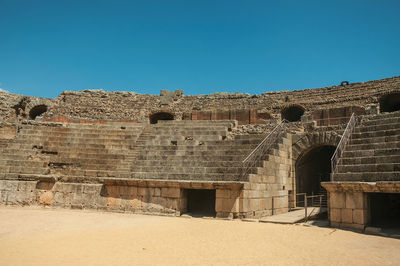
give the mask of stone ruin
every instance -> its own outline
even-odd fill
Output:
[[[94,210],[181,215],[185,213],[230,218],[258,218],[286,212],[307,205],[327,207],[331,226],[364,230],[366,226],[387,226],[400,220],[400,76],[379,80],[352,84],[347,82],[331,87],[293,91],[269,92],[258,95],[234,93],[217,93],[196,96],[184,95],[182,90],[171,91],[163,90],[159,96],[138,94],[133,92],[106,92],[102,90],[66,91],[54,99],[23,96],[0,92],[0,145],[1,149],[0,172],[0,202],[4,205],[33,205]],[[314,201],[315,195],[324,195],[319,199]],[[305,194],[312,203],[303,199]]]

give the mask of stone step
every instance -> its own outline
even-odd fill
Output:
[[[346,149],[346,151],[368,150],[375,149],[383,149],[400,148],[400,142],[395,142],[388,142],[376,143],[358,144],[347,145],[345,149]]]
[[[356,173],[335,173],[333,176],[333,181],[343,181],[362,182],[366,182],[387,181],[400,181],[400,172],[360,172]]]
[[[383,113],[377,115],[373,115],[365,116],[363,118],[364,121],[379,120],[391,118],[396,117],[400,117],[400,111],[395,111],[397,112]]]
[[[240,155],[197,155],[193,156],[183,155],[168,156],[164,155],[150,155],[152,156],[144,155],[138,155],[137,159],[140,160],[161,160],[180,161],[201,160],[212,161],[210,160],[219,161],[228,161],[241,162],[244,158],[246,156]]]
[[[181,174],[191,174],[189,173],[198,174],[214,173],[225,174],[223,173],[230,174],[240,174],[244,168],[240,167],[199,167],[179,166],[171,165],[165,166],[134,166],[130,169],[132,173],[140,172],[155,173],[165,173],[172,174],[170,173]],[[256,173],[257,168],[250,169],[255,173]]]
[[[53,124],[55,123],[37,123],[33,124],[23,123],[18,125],[23,128],[36,128],[61,129],[65,129],[65,128],[73,130],[80,130],[78,131],[87,130],[123,130],[143,128],[147,124],[143,123],[124,123],[111,125],[103,124],[82,124],[64,123],[66,124],[59,123]]]
[[[397,161],[397,163],[390,163],[370,164],[364,164],[344,165],[338,165],[337,172],[340,173],[347,173],[368,172],[399,172],[400,170],[400,165]]]
[[[393,117],[389,117],[378,119],[370,120],[366,120],[361,122],[361,126],[373,126],[377,125],[394,124],[399,124],[400,122],[400,114],[399,116]]]
[[[400,134],[400,129],[396,128],[398,129],[382,130],[372,131],[368,132],[358,133],[353,133],[351,137],[353,138],[351,139],[357,139],[381,137],[387,136],[391,136]]]
[[[361,157],[341,158],[339,164],[341,165],[346,165],[365,164],[373,164],[392,163],[400,163],[400,155],[393,155],[391,156],[385,156],[365,157]]]
[[[159,131],[168,132],[173,132],[192,131],[217,131],[226,132],[229,128],[225,126],[214,125],[208,126],[210,125],[204,126],[198,126],[194,125],[192,126],[173,126],[169,127],[161,126],[153,126],[149,132],[161,132]]]
[[[351,139],[349,144],[351,145],[360,144],[376,143],[393,142],[400,141],[400,134],[396,135],[386,136],[370,138],[365,138]]]
[[[69,153],[65,151],[53,151],[58,153],[57,154],[41,153],[37,154],[37,151],[33,150],[25,150],[13,149],[9,149],[2,152],[2,158],[5,158],[10,155],[17,155],[15,154],[25,155],[26,157],[31,156],[50,156],[48,157],[56,156],[60,156],[74,158],[91,158],[93,159],[98,158],[107,159],[105,158],[116,159],[122,159],[126,157],[126,155],[125,154],[117,153],[112,153],[108,151],[108,153],[100,153],[95,151],[104,151],[103,149],[99,150],[88,150],[82,149],[86,152],[77,152],[73,151]],[[52,151],[46,151],[49,152],[54,152]]]
[[[77,128],[66,126],[53,127],[32,125],[19,125],[19,127],[18,127],[20,131],[24,130],[28,130],[48,132],[54,132],[52,133],[61,132],[76,132],[76,133],[80,132],[84,133],[103,132],[117,133],[122,132],[131,132],[129,131],[136,132],[141,131],[145,128],[143,126],[133,127],[95,127],[81,128]]]
[[[362,157],[366,157],[383,156],[389,156],[400,155],[400,149],[398,148],[394,148],[390,149],[377,149],[363,150],[349,151],[346,149],[343,154],[342,158]]]
[[[43,131],[33,132],[21,131],[17,134],[17,138],[24,138],[28,137],[33,138],[48,138],[52,137],[63,138],[79,138],[94,139],[98,138],[102,139],[120,139],[129,138],[129,139],[137,137],[141,133],[139,132],[122,132],[118,134],[114,133],[112,134],[108,133],[96,132],[92,133],[74,132],[59,132],[55,133],[51,132],[41,132]]]
[[[148,159],[150,160],[136,160],[133,165],[133,167],[143,166],[147,166],[152,167],[171,165],[179,167],[187,166],[188,167],[218,167],[216,166],[223,167],[233,167],[231,166],[240,167],[242,166],[241,160],[235,161],[229,160],[231,161],[215,160],[211,161],[205,160],[190,160],[192,159],[186,160],[154,160]]]
[[[137,146],[135,147],[140,147],[145,150],[158,151],[227,151],[236,150],[251,151],[257,146],[255,145],[250,146],[248,145],[240,145],[230,146],[220,145],[222,146],[216,145],[153,145],[149,146],[145,145],[147,146]]]
[[[212,150],[204,151],[190,150],[186,151],[182,150],[170,151],[159,151],[150,149],[148,150],[141,150],[140,152],[140,156],[162,156],[160,155],[169,156],[211,156],[209,155],[214,156],[235,155],[241,155],[243,156],[248,154],[251,150],[230,150],[232,151],[226,150]]]
[[[243,178],[239,175],[235,174],[220,174],[216,173],[208,174],[178,174],[158,173],[137,172],[131,174],[131,178],[138,179],[152,179],[175,180],[183,180],[210,181],[239,181]]]
[[[384,131],[396,129],[400,130],[400,125],[398,124],[382,124],[378,125],[364,126],[359,126],[354,129],[354,133],[362,133],[378,131]]]

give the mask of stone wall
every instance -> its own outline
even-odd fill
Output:
[[[16,95],[0,92],[0,120],[9,121],[16,120],[16,118],[29,119],[29,113],[33,107],[42,104],[47,106],[48,111],[42,115],[46,118],[64,116],[71,119],[108,120],[131,120],[141,122],[148,121],[148,117],[153,113],[162,111],[172,113],[177,120],[190,118],[201,119],[208,116],[205,112],[210,112],[211,117],[214,113],[216,119],[225,119],[229,115],[230,119],[247,120],[251,123],[271,118],[280,120],[281,111],[285,108],[294,104],[303,108],[306,114],[318,114],[318,110],[323,110],[335,108],[353,106],[368,110],[377,106],[381,96],[394,91],[400,91],[400,77],[396,77],[380,80],[350,84],[346,86],[337,86],[315,89],[292,91],[270,92],[259,95],[254,95],[235,93],[214,93],[209,95],[185,96],[182,91],[178,90],[174,92],[162,91],[161,95],[147,95],[130,92],[106,92],[102,90],[65,91],[55,99],[48,99]],[[260,116],[256,116],[254,111],[249,115],[245,114],[248,110],[256,110]]]

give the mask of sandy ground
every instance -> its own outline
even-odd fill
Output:
[[[400,265],[400,240],[368,235],[322,227],[295,225],[283,225],[211,219],[172,217],[82,211],[0,207],[0,265],[210,265],[371,265]]]

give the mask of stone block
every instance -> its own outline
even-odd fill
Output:
[[[165,202],[165,207],[169,209],[178,210],[179,204],[179,200],[176,198],[167,198]]]
[[[161,195],[161,188],[156,188],[158,187],[154,188],[154,196],[160,197]]]
[[[351,209],[341,209],[341,219],[342,223],[346,223],[351,224],[353,223],[353,212],[352,214],[353,210]]]
[[[354,209],[353,212],[353,223],[354,223],[362,225],[366,225],[367,223],[367,211],[358,209]]]
[[[231,196],[230,190],[222,189],[217,189],[216,192],[216,198],[230,198]]]
[[[346,200],[345,202],[346,197],[345,193],[341,192],[331,192],[329,197],[329,201],[330,205],[331,208],[344,209],[346,205]]]
[[[239,210],[239,199],[218,198],[217,198],[216,200],[215,207],[216,211],[219,212],[238,212]]]
[[[340,223],[341,221],[341,209],[337,209],[331,208],[330,211],[330,222],[335,222]]]
[[[175,198],[180,198],[181,190],[180,188],[162,188],[161,191],[161,195],[162,197]]]
[[[361,192],[355,192],[353,193],[346,193],[346,208],[349,209],[364,209],[364,194]]]

